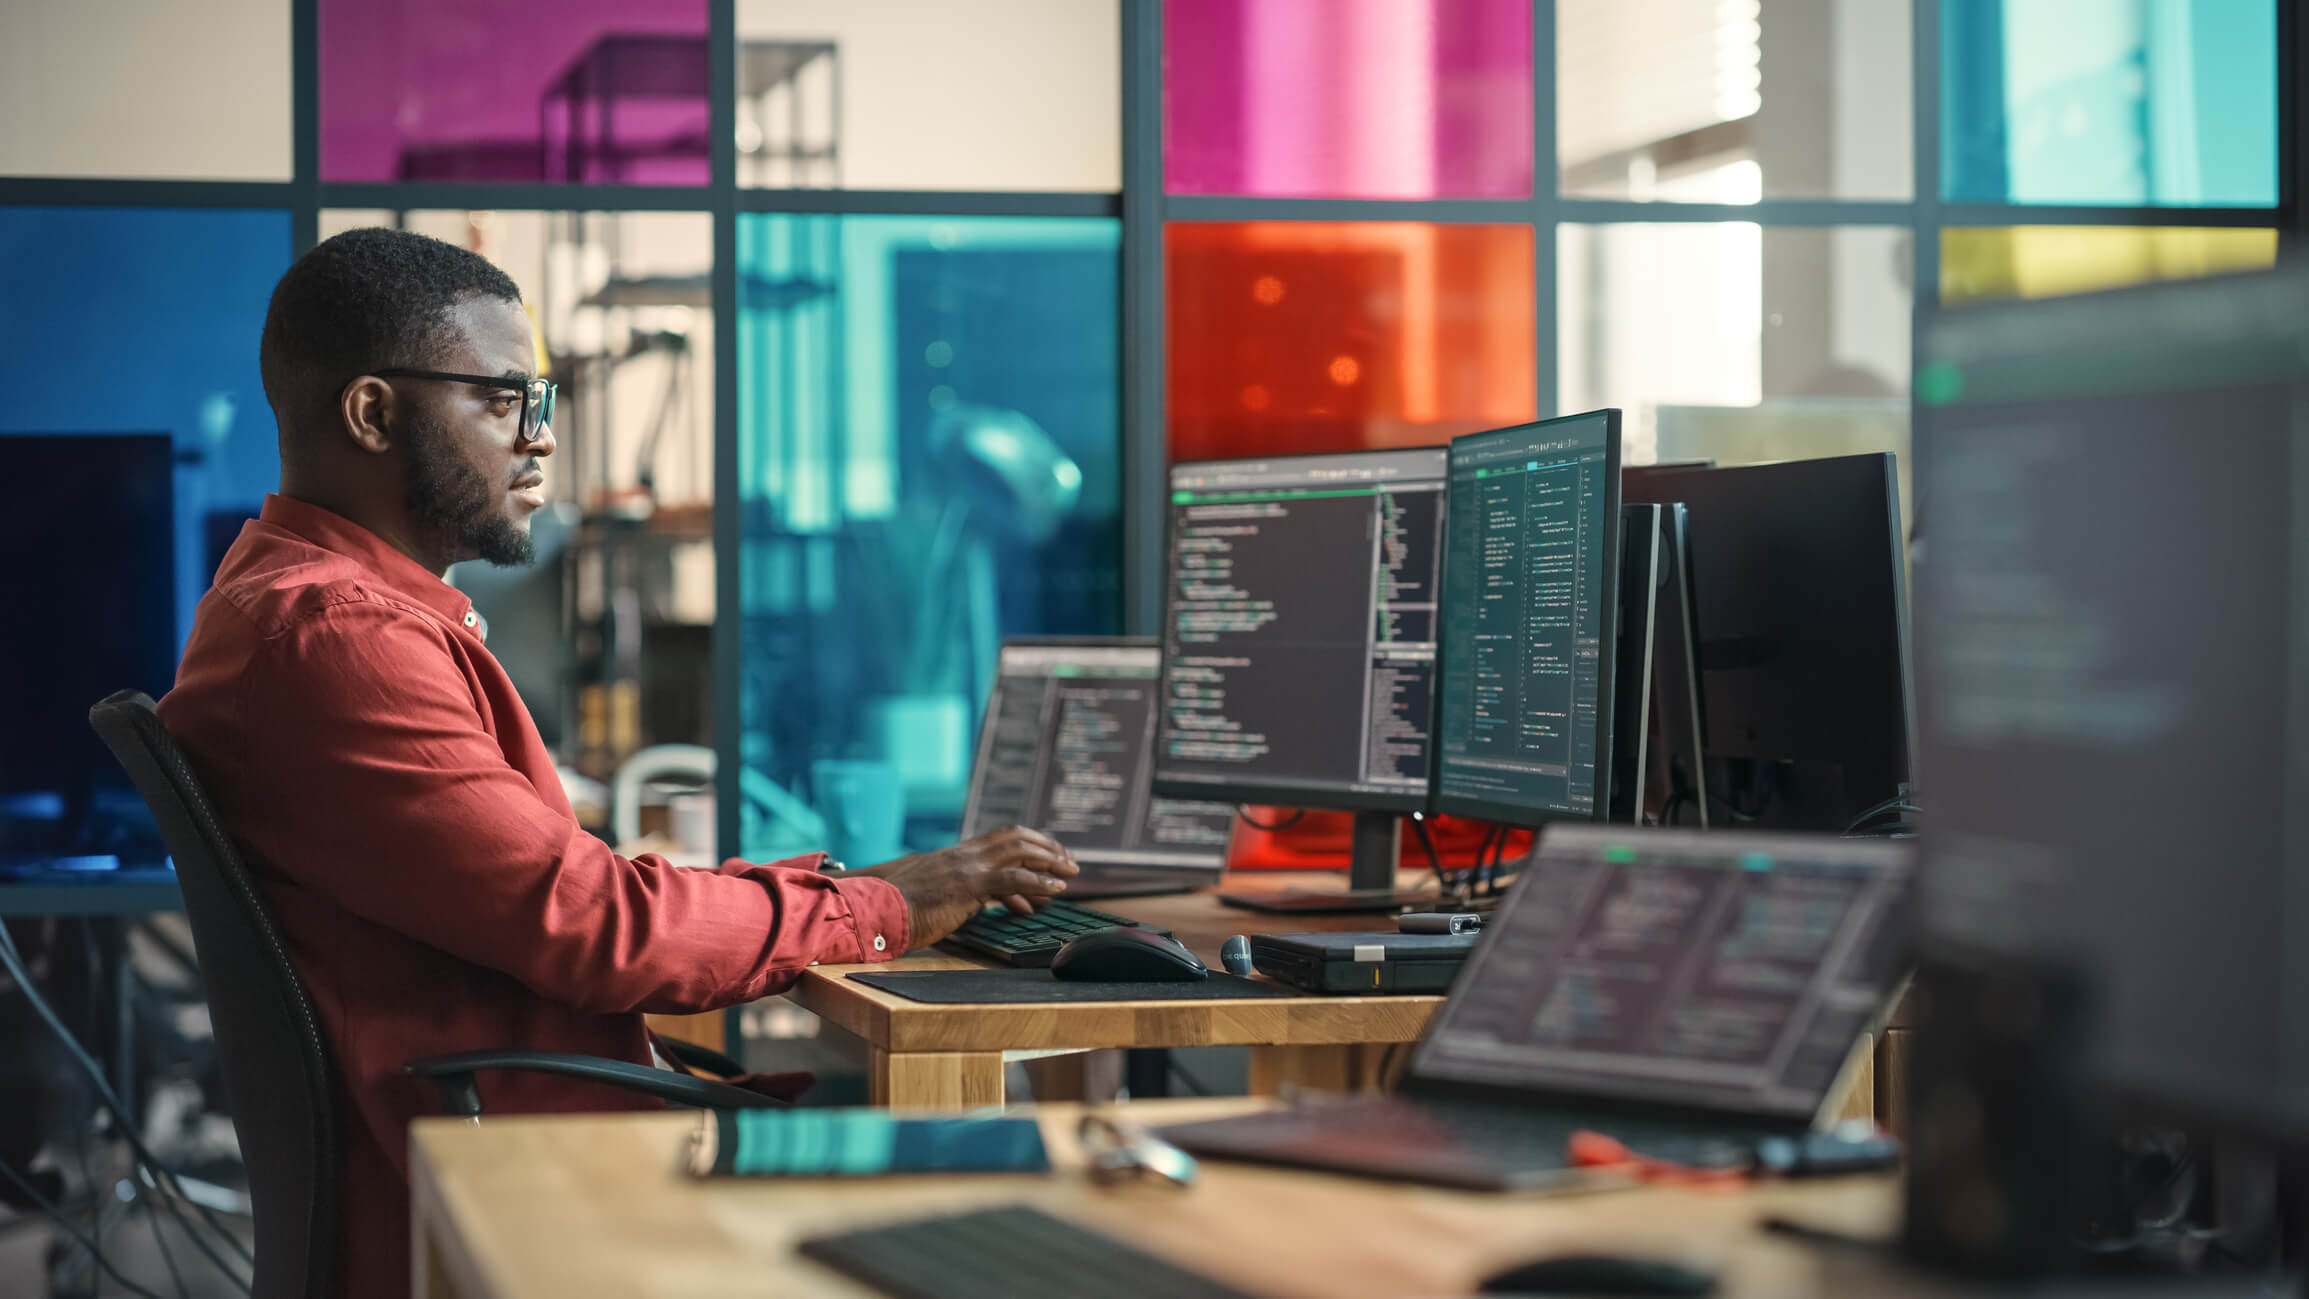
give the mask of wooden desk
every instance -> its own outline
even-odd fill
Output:
[[[1415,1041],[1442,997],[1430,995],[1367,997],[1279,996],[1272,1000],[1118,1002],[1051,1005],[928,1005],[849,981],[849,973],[972,968],[987,963],[930,951],[878,966],[814,966],[787,995],[804,1008],[865,1040],[870,1048],[869,1084],[872,1103],[907,1108],[966,1108],[1003,1103],[1003,1052],[1241,1045],[1252,1047],[1251,1088],[1256,1095],[1273,1095],[1286,1084],[1326,1090],[1354,1090],[1376,1082],[1387,1046]],[[1209,893],[1086,901],[1082,904],[1168,929],[1215,970],[1225,937],[1248,932],[1339,932],[1393,928],[1387,915],[1300,917],[1264,915],[1224,906]],[[1337,873],[1262,872],[1232,880],[1230,888],[1343,887]],[[1415,888],[1423,877],[1405,872],[1402,887]]]
[[[415,1294],[440,1299],[565,1299],[571,1296],[661,1297],[865,1296],[873,1293],[793,1253],[798,1239],[850,1227],[1008,1202],[1029,1202],[1260,1295],[1314,1299],[1466,1295],[1483,1274],[1550,1252],[1617,1250],[1682,1257],[1723,1269],[1725,1299],[1815,1299],[1918,1294],[1862,1250],[1818,1252],[1757,1230],[1759,1217],[1774,1212],[1854,1235],[1888,1237],[1897,1219],[1897,1181],[1888,1177],[1765,1187],[1737,1193],[1650,1189],[1577,1196],[1485,1195],[1208,1161],[1195,1187],[1096,1188],[1081,1176],[1073,1134],[1079,1106],[1038,1107],[1059,1175],[838,1180],[698,1180],[676,1170],[695,1114],[421,1120],[412,1128]],[[1124,1108],[1133,1118],[1158,1121],[1241,1111],[1260,1101],[1153,1101]]]

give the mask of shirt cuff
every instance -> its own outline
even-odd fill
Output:
[[[873,876],[840,876],[832,878],[833,887],[843,896],[850,908],[857,933],[860,963],[878,963],[896,959],[910,949],[910,927],[907,907],[900,889],[887,881]]]

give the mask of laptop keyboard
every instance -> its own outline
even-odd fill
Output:
[[[1055,900],[1033,915],[1022,915],[1001,907],[990,907],[962,925],[946,941],[954,947],[1000,963],[1023,968],[1046,968],[1063,944],[1082,934],[1115,927],[1145,928],[1167,936],[1169,931],[1142,925],[1125,917]]]

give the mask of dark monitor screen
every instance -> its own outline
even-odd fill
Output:
[[[1058,840],[1085,866],[1120,865],[1206,870],[1215,877],[1222,870],[1234,813],[1231,805],[1157,797],[1148,786],[1161,662],[1158,641],[1116,639],[1075,641],[1011,641],[1000,652],[998,677],[982,728],[962,833],[967,838],[1013,823],[1042,829]]]
[[[1919,947],[1931,956],[2055,974],[2085,994],[2085,1076],[2115,1097],[2190,1119],[2309,1129],[2309,527],[2309,274],[2272,273],[1950,313],[1931,323],[1919,373],[1918,496],[1926,530],[1918,567],[1924,845]]]
[[[80,806],[94,788],[125,788],[128,781],[88,722],[88,709],[106,695],[130,687],[157,698],[172,685],[178,652],[172,441],[166,434],[0,435],[0,480],[14,487],[7,509],[0,511],[0,566],[8,575],[10,605],[22,618],[0,642],[0,794],[49,793]]]
[[[1446,454],[1442,447],[1258,460],[1184,463],[1172,467],[1163,690],[1155,766],[1156,789],[1169,795],[1379,811],[1422,810],[1428,797],[1437,589],[1441,574]]]
[[[1413,1061],[1416,1078],[1679,1104],[1787,1118],[1809,1118],[1824,1104],[1859,1038],[1888,1007],[1901,977],[1911,845],[1896,841],[1558,825],[1545,831],[1537,856],[1496,915]]]
[[[1894,456],[1880,453],[1711,469],[1628,469],[1622,480],[1628,502],[1686,505],[1704,755],[1711,762],[1710,789],[1754,824],[1839,832],[1910,780],[1911,715],[1903,538]]]
[[[1441,812],[1526,824],[1561,818],[1600,819],[1607,800],[1618,558],[1620,412],[1607,410],[1456,438],[1451,446],[1451,488],[1443,617],[1445,650],[1441,667],[1435,807]]]

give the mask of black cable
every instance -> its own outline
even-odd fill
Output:
[[[250,1287],[216,1251],[207,1238],[196,1230],[173,1198],[161,1193],[164,1188],[194,1207],[213,1230],[220,1234],[249,1268],[255,1266],[246,1247],[212,1212],[185,1192],[173,1173],[146,1145],[137,1126],[95,1062],[71,1033],[31,979],[30,973],[4,924],[0,924],[0,967],[4,967],[37,1012],[96,1088],[97,1095],[111,1114],[122,1135],[145,1164],[158,1176],[154,1190],[188,1237],[227,1279],[247,1291]]]
[[[1482,896],[1495,897],[1500,895],[1499,876],[1513,831],[1509,826],[1501,825],[1498,830],[1488,863],[1482,874]]]
[[[1476,848],[1471,866],[1464,872],[1458,886],[1463,898],[1472,898],[1481,881],[1486,861],[1496,843],[1505,833],[1505,826],[1492,824],[1485,831]]]
[[[1251,817],[1245,807],[1239,805],[1236,810],[1236,816],[1251,828],[1264,832],[1271,833],[1288,828],[1299,822],[1305,816],[1305,808],[1293,809],[1289,816],[1273,824],[1263,823]]]
[[[208,1208],[184,1191],[174,1172],[149,1149],[134,1121],[97,1064],[76,1039],[37,988],[4,923],[0,925],[0,964],[16,982],[26,999],[93,1084],[131,1148],[155,1176],[158,1187],[191,1204],[252,1270],[255,1263],[246,1246]],[[174,1201],[165,1195],[161,1198],[196,1247],[229,1279],[246,1292],[250,1287],[216,1251],[204,1235],[194,1230]]]
[[[149,1198],[145,1204],[147,1222],[159,1252],[168,1270],[179,1299],[190,1299],[190,1294],[178,1265],[165,1241],[165,1233],[161,1230],[159,1205]]]
[[[104,1255],[98,1243],[72,1223],[59,1207],[47,1200],[25,1176],[5,1161],[0,1161],[0,1173],[24,1195],[32,1205],[85,1250],[102,1270],[122,1286],[144,1299],[166,1299],[158,1293],[138,1285],[120,1273]]]
[[[1425,823],[1424,815],[1415,811],[1408,817],[1421,844],[1436,880],[1439,892],[1447,888],[1441,859],[1434,841]]]

